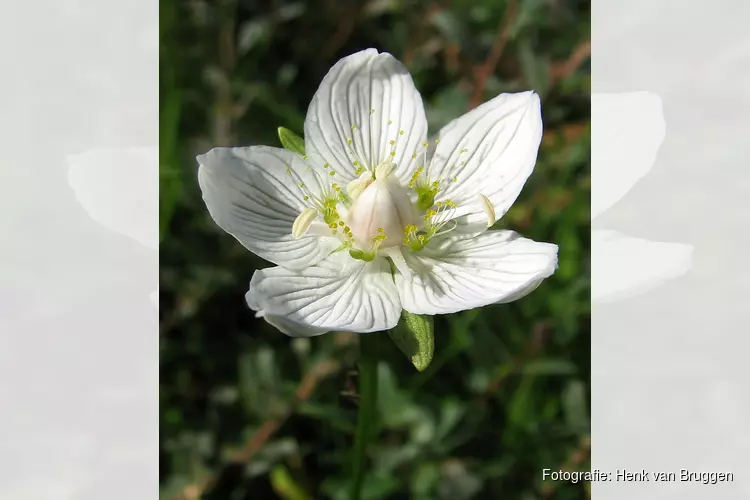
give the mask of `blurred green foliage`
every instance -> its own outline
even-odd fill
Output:
[[[346,499],[357,407],[357,337],[346,333],[291,340],[259,319],[245,306],[244,295],[254,269],[268,266],[215,226],[208,215],[197,187],[195,155],[218,145],[278,144],[279,125],[301,133],[307,104],[328,68],[339,58],[369,46],[392,53],[408,66],[424,99],[433,132],[477,103],[503,92],[533,89],[541,94],[546,131],[537,166],[517,203],[496,227],[511,227],[527,237],[560,245],[558,272],[531,294],[518,302],[435,318],[435,357],[426,372],[419,373],[393,343],[388,341],[378,368],[380,418],[365,485],[364,499],[578,499],[588,497],[584,484],[542,482],[542,469],[588,469],[590,344],[589,339],[589,72],[588,68],[589,2],[568,0],[342,1],[161,0],[161,340],[161,465],[162,499]]]

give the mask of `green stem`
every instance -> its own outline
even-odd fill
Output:
[[[350,500],[360,500],[364,477],[367,445],[372,437],[377,411],[377,400],[378,384],[377,369],[379,345],[381,333],[360,334],[359,387],[359,403],[358,418],[354,446],[353,479]]]

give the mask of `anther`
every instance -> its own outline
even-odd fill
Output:
[[[306,234],[313,222],[318,217],[318,213],[316,209],[309,207],[302,211],[299,216],[295,220],[292,229],[292,234],[295,239],[299,239]]]
[[[484,195],[480,193],[478,196],[483,210],[487,216],[488,220],[487,223],[487,227],[491,227],[496,221],[496,214],[493,206],[489,199]]]

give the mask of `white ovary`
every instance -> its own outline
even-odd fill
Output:
[[[385,238],[380,245],[383,249],[402,244],[404,237],[404,228],[417,223],[417,210],[410,198],[408,191],[399,184],[398,180],[388,175],[385,179],[376,179],[365,188],[362,192],[353,202],[346,218],[356,244],[365,250],[383,234]]]

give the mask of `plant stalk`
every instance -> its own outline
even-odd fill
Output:
[[[360,334],[359,387],[359,401],[358,418],[354,444],[353,479],[350,500],[360,500],[364,480],[366,460],[367,456],[366,451],[376,425],[378,384],[377,367],[379,356],[379,346],[383,333]]]

